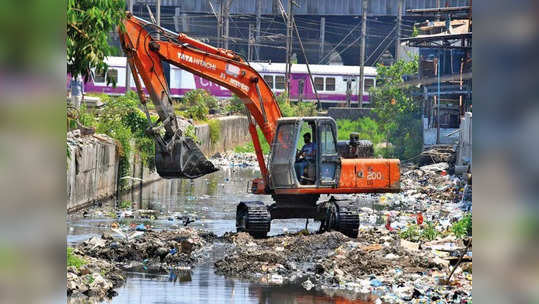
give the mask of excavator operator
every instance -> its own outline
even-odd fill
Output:
[[[297,177],[300,182],[303,180],[307,180],[313,176],[306,177],[304,174],[305,169],[310,163],[314,163],[316,156],[316,147],[315,143],[311,142],[311,134],[308,132],[303,135],[305,143],[301,150],[297,153],[296,157],[295,168]]]

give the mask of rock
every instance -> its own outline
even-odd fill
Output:
[[[79,270],[79,275],[83,276],[89,274],[90,272],[91,271],[87,268],[89,267],[83,266],[81,266]]]
[[[86,244],[92,248],[92,249],[105,247],[106,241],[98,237],[93,237],[86,241],[85,242]]]
[[[400,241],[400,246],[409,251],[418,251],[419,249],[419,243],[412,242],[402,239]]]
[[[412,286],[402,286],[404,287],[400,287],[395,290],[395,294],[400,298],[407,301],[411,300],[414,293],[414,287]]]
[[[113,240],[113,237],[111,233],[107,232],[103,232],[101,236],[102,239],[107,240]]]
[[[390,260],[394,260],[399,258],[399,256],[391,253],[387,254],[384,258]]]
[[[113,284],[109,281],[104,278],[103,277],[100,273],[95,272],[91,274],[89,286],[89,296],[103,297],[107,294],[109,290],[113,288]]]
[[[76,275],[79,275],[79,269],[78,271],[77,267],[73,266],[69,266],[68,268],[67,266],[67,271],[68,273],[72,273]]]
[[[301,284],[303,288],[304,288],[309,291],[310,290],[314,287],[314,284],[309,280],[304,281],[302,284]]]
[[[164,247],[159,247],[155,252],[155,254],[161,258],[161,259],[165,259],[163,258],[168,254],[170,250]]]
[[[193,240],[192,239],[188,239],[181,242],[181,252],[186,253],[186,254],[190,255],[193,250],[194,244]]]

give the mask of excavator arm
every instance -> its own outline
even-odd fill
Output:
[[[182,34],[176,34],[163,28],[127,13],[127,17],[124,22],[124,29],[119,30],[122,47],[127,57],[141,102],[146,108],[146,99],[139,77],[143,82],[156,109],[166,133],[162,136],[154,127],[149,131],[156,139],[156,163],[159,175],[167,177],[182,177],[195,178],[215,171],[212,164],[206,159],[191,139],[183,136],[181,122],[174,113],[169,88],[162,67],[162,62],[167,62],[220,85],[235,93],[243,102],[248,110],[249,130],[252,137],[263,178],[267,181],[268,173],[255,125],[255,121],[260,128],[267,142],[271,143],[275,134],[278,119],[282,116],[274,95],[259,73],[238,55],[228,50],[216,48]],[[160,40],[156,39],[159,34]]]

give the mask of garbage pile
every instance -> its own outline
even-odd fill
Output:
[[[146,229],[136,229],[132,231],[122,231],[113,227],[110,233],[106,232],[99,236],[93,237],[81,243],[73,249],[73,254],[84,261],[84,265],[80,267],[68,266],[67,283],[67,295],[72,296],[85,296],[101,298],[115,296],[113,289],[121,285],[125,279],[123,275],[124,271],[159,273],[168,273],[175,270],[184,270],[189,269],[206,255],[207,251],[202,249],[215,240],[216,236],[212,233],[205,232],[188,227],[184,227],[177,230],[165,231],[143,231]]]
[[[85,260],[85,264],[79,267],[72,266],[67,267],[67,295],[73,297],[79,297],[86,296],[97,299],[103,299],[106,297],[111,297],[116,295],[114,288],[120,287],[125,282],[125,277],[117,266],[104,260],[91,257],[83,257],[82,252],[75,250],[73,254],[76,258]]]
[[[246,233],[228,234],[223,238],[232,244],[226,256],[215,263],[217,272],[226,275],[271,284],[298,283],[308,290],[313,288],[331,293],[336,290],[343,290],[357,298],[368,293],[378,295],[382,301],[391,303],[404,302],[449,302],[466,303],[471,301],[472,280],[471,195],[471,185],[467,185],[465,179],[449,174],[450,165],[444,161],[422,166],[412,165],[402,166],[401,192],[392,194],[359,194],[350,206],[360,214],[360,230],[357,238],[349,238],[336,231],[320,234],[309,234],[304,231],[294,234],[281,235],[267,239],[253,239]]]
[[[221,153],[217,153],[211,157],[210,161],[216,166],[221,167],[239,167],[243,168],[250,167],[258,167],[257,157],[255,153],[239,153],[231,151]]]

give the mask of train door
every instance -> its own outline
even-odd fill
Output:
[[[347,102],[350,101],[350,105],[353,101],[357,100],[358,88],[358,82],[356,78],[357,77],[344,77],[343,80],[346,85],[345,87],[346,87],[345,93]]]
[[[304,91],[305,81],[304,79],[300,79],[299,81],[298,79],[298,101],[301,102],[303,101]]]
[[[303,100],[305,96],[304,95],[306,79],[306,75],[292,75],[291,84],[291,95],[290,93],[291,98],[301,101]]]

